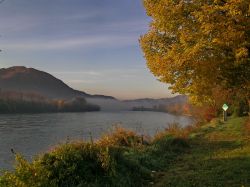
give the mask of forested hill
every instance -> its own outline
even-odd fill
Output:
[[[91,95],[86,93],[82,91],[75,90],[70,87],[60,80],[48,73],[31,68],[27,68],[22,66],[17,66],[13,67],[0,69],[0,87],[2,91],[9,91],[29,93],[35,93],[51,99],[70,99],[78,97],[92,98],[113,99],[115,99],[110,96],[96,95]]]
[[[0,69],[0,99],[5,100],[8,98],[12,100],[25,101],[25,102],[30,101],[49,102],[51,105],[52,101],[59,101],[61,100],[70,102],[76,98],[85,98],[87,103],[89,103],[100,106],[101,110],[109,111],[130,110],[134,108],[148,108],[153,109],[157,108],[157,111],[169,111],[173,114],[173,107],[175,111],[183,111],[179,108],[185,105],[187,101],[187,96],[177,96],[172,98],[152,99],[143,99],[129,100],[123,101],[115,99],[114,97],[102,95],[91,95],[82,91],[75,90],[70,87],[61,80],[48,73],[31,68],[27,68],[22,66],[17,66],[13,67]],[[13,105],[13,103],[9,103],[8,105]],[[170,111],[169,106],[172,106]],[[167,105],[168,109],[166,110]],[[2,111],[6,111],[5,109]]]

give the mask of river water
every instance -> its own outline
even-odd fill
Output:
[[[145,112],[123,111],[121,112],[102,112],[80,113],[64,113],[46,114],[0,115],[0,170],[5,169],[11,169],[14,162],[14,157],[10,150],[13,149],[25,156],[28,160],[31,160],[33,156],[48,150],[56,144],[66,142],[67,139],[72,140],[77,140],[81,139],[85,140],[89,140],[91,135],[94,139],[100,137],[102,134],[111,130],[113,126],[118,124],[123,127],[134,130],[142,134],[153,135],[158,131],[162,130],[172,123],[176,122],[183,126],[192,124],[192,119],[188,117],[171,115],[171,114],[156,112]]]

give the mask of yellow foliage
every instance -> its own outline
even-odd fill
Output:
[[[115,126],[112,131],[111,133],[103,135],[97,142],[98,145],[109,147],[112,146],[134,146],[139,145],[143,142],[142,141],[141,137],[137,135],[134,131],[125,129],[121,127],[117,126]]]
[[[189,94],[195,103],[206,103],[213,102],[212,95],[212,89],[219,86],[222,88],[240,91],[244,94],[246,98],[250,98],[249,84],[250,80],[250,58],[249,54],[250,44],[250,0],[225,0],[227,1],[217,0],[207,1],[203,0],[183,1],[179,0],[175,1],[171,0],[144,0],[144,5],[147,13],[152,19],[148,33],[141,37],[140,42],[148,67],[155,76],[161,81],[170,84],[170,88],[174,93]]]

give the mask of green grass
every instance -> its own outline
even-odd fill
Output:
[[[246,118],[233,118],[224,123],[218,120],[215,120],[210,123],[203,126],[196,132],[190,134],[190,150],[186,153],[178,157],[176,161],[171,164],[162,174],[162,171],[158,177],[156,174],[154,186],[189,187],[231,187],[246,187],[250,186],[250,139],[245,133],[245,127],[244,125]]]
[[[250,124],[246,125],[247,118],[231,118],[229,121],[224,123],[217,119],[213,120],[211,123],[182,129],[175,123],[165,131],[158,134],[152,139],[143,138],[135,133],[121,128],[116,128],[109,134],[104,135],[101,139],[96,142],[73,142],[58,146],[49,152],[39,156],[30,163],[23,159],[20,155],[16,154],[17,162],[13,172],[3,172],[0,176],[0,187],[78,187],[93,186],[138,187],[143,186],[198,187],[235,187],[246,187],[250,186]]]

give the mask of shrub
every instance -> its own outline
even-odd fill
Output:
[[[111,132],[102,136],[100,140],[97,141],[97,144],[104,146],[119,146],[132,147],[137,146],[143,143],[142,140],[142,138],[133,131],[124,129],[124,128],[118,126],[114,126],[114,127]]]
[[[198,123],[195,125],[191,125],[187,126],[184,128],[181,127],[180,124],[176,123],[172,123],[174,124],[169,124],[165,131],[162,131],[154,135],[154,141],[156,141],[160,139],[164,139],[164,137],[169,137],[167,136],[173,137],[187,139],[191,133],[195,131],[198,127],[199,129],[199,123]]]
[[[144,168],[136,161],[128,158],[122,149],[113,147],[106,147],[95,144],[80,142],[73,143],[62,145],[47,153],[39,157],[30,163],[23,159],[20,155],[16,155],[17,164],[13,173],[7,172],[0,178],[0,187],[29,187],[31,186],[36,187],[69,187],[92,186],[117,186],[118,183],[121,186],[140,186],[144,183],[144,179],[150,177],[148,170]]]
[[[140,136],[132,131],[126,130],[120,127],[115,127],[113,132],[103,136],[99,141],[90,143],[86,142],[74,142],[61,145],[38,157],[30,163],[25,160],[22,156],[16,153],[16,164],[13,172],[5,172],[0,178],[0,187],[76,187],[95,186],[115,186],[128,187],[147,186],[151,178],[151,170],[161,170],[187,149],[189,146],[187,139],[180,136],[181,129],[175,124],[169,127],[170,128],[152,141],[144,145]]]

